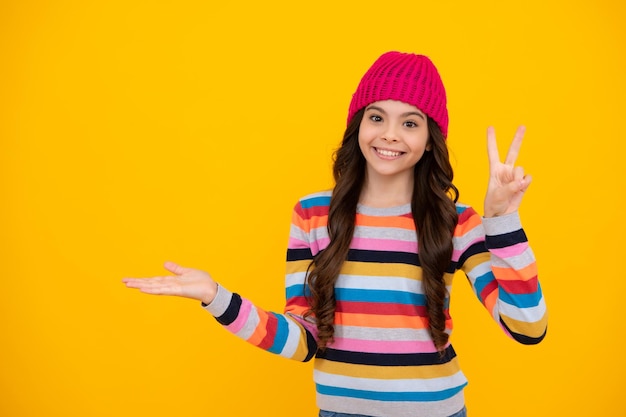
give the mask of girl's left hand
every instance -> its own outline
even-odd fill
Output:
[[[487,145],[490,168],[490,177],[484,203],[484,217],[490,217],[499,216],[515,212],[520,206],[524,193],[530,184],[532,177],[524,174],[523,168],[515,165],[516,160],[520,149],[525,129],[522,125],[517,130],[513,140],[510,146],[504,163],[501,163],[496,141],[495,132],[494,127],[489,127],[487,131]]]

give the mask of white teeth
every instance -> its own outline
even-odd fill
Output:
[[[401,152],[391,151],[390,150],[376,149],[376,151],[380,154],[384,156],[392,157],[396,157],[401,155]]]

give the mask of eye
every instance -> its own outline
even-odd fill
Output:
[[[409,120],[404,122],[404,126],[408,127],[409,128],[413,128],[418,127],[417,123],[413,121]]]
[[[380,122],[382,121],[382,117],[378,115],[374,114],[369,117],[370,120],[374,122]]]

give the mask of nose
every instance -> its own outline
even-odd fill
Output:
[[[382,139],[387,142],[397,142],[398,138],[394,128],[392,126],[388,126],[386,130],[383,132]]]

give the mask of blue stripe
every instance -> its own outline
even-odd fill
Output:
[[[534,307],[538,306],[542,297],[542,294],[540,289],[536,292],[524,294],[513,294],[505,292],[501,287],[499,290],[499,299],[507,303],[521,308],[525,308]]]
[[[307,209],[318,206],[329,206],[331,198],[330,196],[321,196],[317,197],[314,197],[304,200],[300,202],[302,208]]]
[[[318,393],[325,395],[343,397],[347,397],[370,400],[392,402],[396,401],[409,402],[439,401],[448,399],[460,392],[466,385],[467,385],[466,383],[460,386],[444,390],[432,392],[389,392],[369,391],[335,387],[318,384],[315,385]]]
[[[335,294],[337,301],[367,302],[394,303],[412,305],[425,305],[425,297],[423,294],[419,294],[401,291],[383,290],[355,289],[335,288]]]
[[[278,321],[277,326],[276,333],[273,344],[267,351],[277,354],[281,353],[284,347],[287,340],[288,332],[288,323],[286,319],[281,315],[271,313],[276,317]]]
[[[311,296],[310,292],[309,287],[304,285],[305,284],[299,283],[301,284],[297,284],[286,287],[286,299],[289,299],[294,297]],[[304,292],[306,288],[306,295]]]
[[[337,301],[356,302],[381,303],[390,303],[410,305],[417,305],[422,306],[426,305],[426,299],[424,294],[413,293],[404,291],[382,290],[358,289],[335,288],[335,296]],[[444,304],[444,308],[449,308],[449,297],[446,297]]]
[[[485,301],[481,298],[481,294],[485,287],[495,279],[492,271],[489,271],[484,274],[476,278],[474,284],[476,294],[480,301],[482,302]]]

